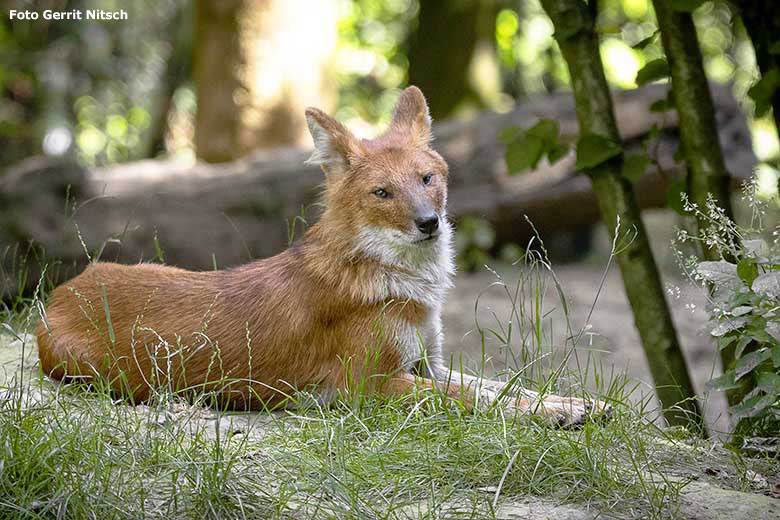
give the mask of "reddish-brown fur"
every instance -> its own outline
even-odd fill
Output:
[[[52,291],[45,317],[37,331],[42,370],[55,378],[100,375],[113,379],[116,390],[132,389],[135,399],[146,399],[151,389],[167,384],[170,372],[174,388],[209,388],[208,382],[227,379],[240,381],[229,386],[233,402],[247,402],[247,382],[264,404],[275,403],[296,388],[315,385],[336,389],[344,388],[347,378],[396,374],[405,381],[400,354],[390,333],[398,320],[421,326],[426,312],[418,302],[377,297],[374,282],[383,268],[375,259],[357,258],[348,240],[359,224],[406,227],[412,218],[410,199],[400,192],[391,203],[367,194],[376,186],[402,185],[428,172],[435,172],[435,185],[427,191],[434,206],[442,211],[446,195],[446,166],[440,156],[415,140],[413,114],[406,114],[402,98],[393,127],[377,141],[359,141],[321,111],[309,111],[330,131],[341,132],[339,144],[350,156],[350,172],[337,175],[329,171],[326,187],[326,210],[320,222],[311,227],[300,242],[281,254],[230,270],[199,273],[153,263],[128,266],[109,263],[93,263],[82,274]],[[249,400],[250,407],[261,401]]]
[[[83,273],[54,290],[37,333],[42,371],[57,379],[100,375],[110,381],[112,388],[144,401],[159,387],[213,391],[234,405],[253,408],[275,405],[297,389],[312,387],[327,399],[347,387],[349,381],[367,381],[369,390],[395,394],[409,391],[413,386],[432,387],[434,378],[444,382],[449,394],[470,404],[497,396],[494,390],[475,391],[474,378],[455,373],[450,384],[441,353],[440,309],[451,271],[450,230],[445,218],[447,165],[429,146],[430,122],[424,97],[414,86],[403,91],[387,133],[374,140],[359,140],[338,122],[314,108],[306,112],[316,147],[310,162],[320,164],[326,175],[325,210],[318,224],[313,225],[296,245],[276,256],[224,271],[196,272],[154,264],[128,266],[109,263],[91,264]],[[580,422],[586,408],[581,400],[546,398],[540,410],[567,421]],[[439,232],[429,232],[417,222],[433,213],[439,220]],[[534,399],[531,392],[513,401],[514,408],[526,411]],[[420,374],[429,378],[416,379],[411,373],[423,357],[426,361]],[[427,345],[417,345],[421,336]]]

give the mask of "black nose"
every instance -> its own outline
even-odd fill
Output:
[[[421,232],[429,235],[434,233],[438,229],[439,225],[439,220],[437,214],[431,215],[415,219],[415,223],[417,227]]]

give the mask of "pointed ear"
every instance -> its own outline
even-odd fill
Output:
[[[306,108],[305,113],[307,124],[313,139],[315,149],[305,164],[320,165],[326,174],[341,173],[346,170],[350,162],[361,149],[359,142],[349,130],[336,120],[317,108]]]
[[[424,148],[428,146],[431,140],[431,119],[426,101],[420,89],[414,86],[411,86],[403,90],[394,110],[390,128],[403,133],[410,137],[413,145]]]

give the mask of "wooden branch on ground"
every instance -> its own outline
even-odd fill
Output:
[[[8,169],[0,179],[0,294],[9,295],[19,285],[11,264],[23,256],[32,261],[26,285],[34,287],[39,270],[40,250],[28,251],[32,242],[59,262],[48,271],[57,281],[78,271],[88,259],[84,248],[103,259],[130,262],[157,258],[155,236],[167,263],[194,269],[209,269],[240,264],[250,259],[272,255],[286,247],[292,236],[302,233],[301,213],[308,222],[316,221],[322,172],[303,163],[309,152],[295,149],[278,149],[259,152],[243,160],[213,165],[185,165],[169,160],[149,160],[87,170],[55,159],[33,158]],[[498,142],[498,133],[509,125],[530,126],[540,117],[559,120],[563,135],[576,135],[577,124],[570,93],[528,100],[508,114],[484,113],[469,121],[446,121],[435,126],[435,146],[450,164],[449,214],[455,219],[468,215],[484,218],[496,228],[498,242],[526,243],[532,232],[522,216],[527,214],[543,235],[580,230],[598,221],[598,208],[587,177],[573,174],[573,153],[553,166],[542,163],[536,171],[509,177],[504,162],[505,147]],[[667,173],[675,175],[676,117],[673,111],[662,115],[649,112],[650,103],[666,96],[666,85],[614,93],[618,123],[628,148],[637,147],[655,123],[663,129],[656,154]],[[736,180],[749,178],[755,163],[745,119],[726,86],[713,87],[720,139],[729,168]],[[637,186],[641,207],[659,207],[665,204],[668,179],[649,171]]]

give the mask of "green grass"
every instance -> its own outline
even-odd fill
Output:
[[[726,468],[736,488],[743,485],[747,465],[686,437],[678,438],[655,427],[627,406],[618,405],[612,420],[604,425],[592,423],[577,431],[557,430],[529,417],[507,417],[499,409],[469,414],[433,393],[391,400],[363,397],[356,406],[342,400],[333,408],[267,414],[260,425],[246,421],[252,414],[228,414],[172,399],[166,402],[134,407],[114,401],[106,392],[61,386],[37,395],[29,389],[52,386],[42,379],[4,390],[0,402],[0,510],[2,518],[454,518],[491,518],[503,502],[519,496],[537,495],[559,503],[578,503],[626,517],[673,517],[680,491],[688,480],[709,467]]]
[[[590,424],[578,431],[555,430],[526,417],[507,417],[498,410],[470,414],[432,394],[388,401],[364,396],[356,409],[343,400],[331,409],[312,408],[304,413],[276,413],[266,425],[224,429],[218,426],[232,416],[172,400],[153,407],[118,404],[105,393],[64,386],[37,399],[19,386],[5,390],[0,406],[0,511],[19,518],[90,518],[181,517],[296,518],[301,511],[314,518],[436,518],[453,505],[484,519],[503,498],[523,494],[549,496],[563,502],[588,502],[611,509],[613,504],[629,503],[649,514],[661,513],[667,501],[675,500],[680,484],[651,480],[657,465],[651,439],[659,433],[627,409],[620,409],[607,425]],[[46,382],[30,382],[32,388]]]
[[[357,394],[324,410],[308,398],[303,409],[269,414],[230,414],[185,401],[163,390],[148,404],[135,407],[115,398],[96,382],[89,391],[75,385],[56,385],[42,377],[35,367],[22,367],[0,387],[0,518],[132,519],[137,518],[343,518],[348,519],[493,518],[503,504],[529,496],[543,497],[551,503],[571,503],[620,517],[674,518],[680,493],[691,478],[706,478],[706,468],[717,468],[720,481],[733,488],[749,488],[749,472],[771,463],[747,461],[681,431],[659,429],[643,402],[632,402],[632,388],[622,379],[593,364],[580,342],[584,331],[571,325],[562,288],[547,274],[541,257],[529,255],[513,287],[496,278],[512,303],[511,317],[495,316],[495,324],[475,326],[483,345],[483,370],[489,371],[493,358],[486,340],[490,335],[505,347],[503,365],[523,370],[523,384],[546,391],[560,391],[562,386],[581,396],[587,387],[614,406],[613,419],[574,430],[553,429],[534,417],[508,415],[499,407],[471,413],[434,391],[392,399]],[[29,352],[28,335],[40,312],[40,298],[20,299],[0,315],[0,326]],[[566,329],[565,345],[551,345],[555,325]]]

